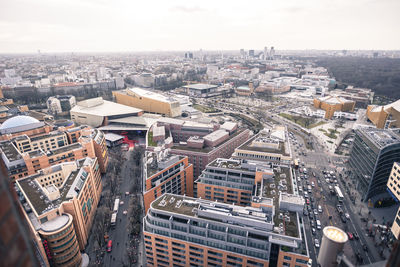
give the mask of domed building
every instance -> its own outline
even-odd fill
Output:
[[[34,135],[38,134],[47,133],[51,131],[51,127],[40,121],[32,117],[24,115],[19,115],[8,119],[1,124],[0,129],[0,140],[8,140],[16,135],[26,134],[29,135]]]

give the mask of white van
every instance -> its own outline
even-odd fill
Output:
[[[317,224],[316,228],[319,230],[321,230],[321,224],[320,220],[316,220],[316,226]]]
[[[322,210],[322,208],[319,204],[318,207],[318,212],[320,213],[324,212]]]

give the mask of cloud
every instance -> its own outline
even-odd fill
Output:
[[[285,11],[289,13],[298,13],[306,9],[304,7],[294,6],[292,7],[283,8],[283,11]]]
[[[195,6],[191,7],[179,5],[180,6],[175,6],[171,8],[171,10],[176,11],[182,12],[185,13],[193,13],[202,12],[206,11],[206,9]]]

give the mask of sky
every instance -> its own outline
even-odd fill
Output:
[[[220,50],[259,49],[274,46],[276,50],[330,49],[367,50],[400,50],[400,0],[256,0],[241,1],[229,0],[91,0],[0,0],[0,53],[29,53],[38,51],[47,52],[124,52],[147,51],[172,51]]]

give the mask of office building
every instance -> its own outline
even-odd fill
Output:
[[[244,159],[262,161],[270,162],[275,165],[284,165],[289,166],[292,161],[292,157],[286,129],[284,126],[277,126],[270,129],[264,129],[259,133],[249,140],[236,148],[232,158],[237,159]]]
[[[249,50],[249,57],[254,57],[255,53],[255,51],[253,50]]]
[[[400,163],[396,161],[393,165],[387,184],[388,191],[396,202],[400,202]],[[400,208],[399,208],[395,216],[395,218],[391,228],[391,230],[396,239],[400,240]]]
[[[149,113],[153,113],[165,115],[169,117],[176,117],[181,115],[181,110],[179,101],[171,97],[165,96],[161,94],[139,88],[136,87],[118,91],[113,91],[113,95],[115,98],[117,103],[136,108],[143,110]]]
[[[323,234],[320,248],[317,261],[321,267],[334,267],[338,265],[336,260],[339,253],[343,250],[344,244],[348,241],[348,237],[346,233],[342,230],[336,227],[332,226],[328,226],[323,228]]]
[[[336,111],[351,112],[355,111],[354,110],[355,105],[355,101],[349,100],[341,97],[335,96],[327,96],[319,98],[314,98],[313,103],[314,103],[314,107],[320,109],[325,110],[325,118],[327,119],[331,119]]]
[[[60,115],[67,114],[76,104],[75,96],[71,95],[56,95],[58,96],[53,96],[48,98],[46,102],[48,110],[48,112],[55,115],[56,114]]]
[[[140,116],[143,114],[143,110],[136,108],[104,100],[102,97],[98,97],[78,102],[74,107],[70,110],[71,120],[78,124],[87,125],[94,127],[98,127],[103,125],[107,125],[109,120],[116,119],[133,116]]]
[[[367,116],[370,121],[378,128],[399,128],[400,126],[400,100],[397,100],[397,101],[387,105],[383,106],[373,105],[369,105],[367,108]]]
[[[282,266],[287,266],[293,263],[301,267],[307,266],[309,258],[306,250],[303,246],[302,238],[305,230],[300,226],[298,213],[290,211],[282,211],[276,212],[273,206],[263,206],[260,202],[258,207],[243,207],[206,200],[171,194],[165,194],[153,201],[144,220],[144,236],[147,266],[169,266],[173,263],[177,266],[267,266],[271,265]]]
[[[143,200],[144,198],[145,213],[149,209],[151,202],[165,193],[169,193],[181,195],[193,196],[193,165],[189,163],[188,158],[183,156],[169,154],[167,150],[162,151],[157,149],[155,152],[147,151],[144,159],[145,161],[143,172]]]
[[[31,234],[20,205],[18,202],[18,197],[13,186],[3,170],[3,168],[0,168],[0,196],[1,200],[0,215],[0,245],[1,265],[4,266],[23,267],[44,265],[44,261],[40,254],[39,250],[34,245]]]
[[[25,211],[24,214],[34,236],[33,240],[36,244],[47,263],[52,266],[80,266],[83,258],[80,251],[84,249],[87,242],[97,206],[101,195],[102,187],[99,164],[95,158],[86,157],[76,161],[63,163],[39,170],[36,174],[27,177],[16,181],[17,191],[22,205]]]
[[[363,201],[367,201],[377,195],[386,193],[387,183],[393,164],[400,161],[400,137],[395,131],[372,128],[362,128],[355,130],[355,138],[350,155],[349,164],[351,173],[350,178],[356,182],[356,187],[362,196]]]
[[[205,168],[208,163],[218,158],[229,158],[238,146],[247,141],[250,135],[250,130],[240,128],[229,134],[227,134],[223,131],[212,132],[206,135],[202,138],[198,137],[193,137],[186,142],[174,143],[170,150],[172,154],[187,156],[189,159],[189,163],[193,164],[193,171],[195,180]]]

